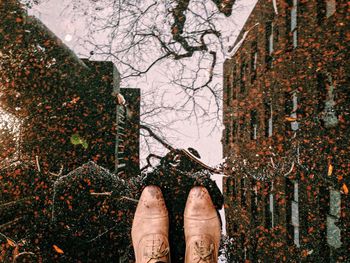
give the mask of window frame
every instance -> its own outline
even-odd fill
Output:
[[[293,180],[295,181],[292,181],[293,185],[293,195],[291,205],[292,206],[291,221],[293,228],[293,234],[294,232],[293,238],[293,242],[299,249],[300,245],[300,223],[299,200],[299,183],[297,180]],[[293,209],[294,206],[294,211]],[[293,215],[294,213],[294,217]]]
[[[258,129],[259,115],[257,109],[252,109],[250,113],[250,118],[251,122],[250,124],[251,132],[250,130],[251,136],[251,140],[255,140],[256,141],[258,137]]]
[[[247,81],[248,77],[247,78],[248,72],[248,66],[246,62],[244,60],[241,64],[240,73],[240,92],[241,94],[245,94],[246,90]]]
[[[299,4],[298,0],[292,0],[292,3],[290,11],[290,30],[292,37],[292,44],[293,48],[297,48],[298,46],[298,8]]]
[[[272,102],[270,101],[265,101],[264,105],[265,107],[265,137],[267,137],[268,138],[273,136],[273,109]]]
[[[326,0],[326,6],[325,4],[326,8],[325,17],[328,19],[333,16],[336,12],[337,8],[337,1],[335,0]],[[331,6],[330,4],[331,2]]]
[[[339,222],[339,221],[341,217],[341,192],[336,190],[332,188],[330,189],[329,190],[329,205],[328,212],[326,218],[326,227],[327,225],[326,233],[326,237],[328,245],[334,248],[339,248],[342,246],[341,237],[341,232],[340,228],[335,224]],[[336,207],[332,206],[336,201]]]
[[[232,136],[232,141],[235,142],[237,138],[238,130],[238,126],[237,121],[234,117],[232,120],[232,125],[231,129],[233,130],[231,130]]]
[[[258,48],[257,41],[253,41],[252,45],[251,46],[251,66],[250,64],[251,70],[251,83],[252,83],[256,80],[257,76],[258,58]]]
[[[300,95],[299,90],[295,89],[291,91],[286,93],[285,94],[285,111],[286,117],[290,118],[287,123],[288,130],[294,131],[295,132],[299,130],[300,128],[298,117],[300,109],[299,101],[300,101]]]
[[[272,68],[274,45],[274,40],[275,42],[274,35],[274,24],[272,18],[270,21],[266,22],[265,27],[265,59],[266,67],[268,68]]]
[[[336,104],[336,87],[333,80],[332,76],[329,74],[317,74],[317,86],[319,98],[318,104],[319,104],[318,108],[320,116],[321,122],[325,128],[332,128],[338,126],[339,120],[337,115]]]
[[[268,195],[265,196],[265,223],[266,227],[270,229],[274,227],[275,227],[276,223],[275,210],[276,212],[276,205],[274,191],[274,185],[273,181],[266,183],[265,187],[267,188]]]
[[[241,186],[240,184],[241,192],[241,206],[245,208],[247,208],[247,179],[243,177],[242,176],[240,182]]]
[[[229,107],[230,107],[232,96],[231,82],[230,75],[228,75],[230,74],[226,75],[226,106]]]

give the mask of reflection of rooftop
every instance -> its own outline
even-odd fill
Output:
[[[115,93],[119,93],[119,72],[114,66],[112,62],[102,61],[97,62],[86,59],[80,59],[71,49],[37,18],[33,16],[29,16],[25,10],[21,8],[18,0],[9,0],[8,4],[0,3],[0,54],[8,58],[0,65],[4,69],[0,77],[0,91],[1,107],[7,111],[15,115],[24,117],[30,115],[29,104],[41,104],[37,101],[38,96],[50,96],[55,94],[56,98],[63,99],[63,97],[74,96],[78,92],[98,92],[102,85],[112,85],[112,88]],[[95,81],[99,79],[99,84]]]
[[[52,40],[56,44],[63,56],[66,56],[70,58],[70,60],[74,61],[76,64],[88,69],[88,68],[80,58],[78,58],[76,54],[66,45],[64,43],[60,38],[56,35],[44,24],[38,19],[36,17],[32,16],[28,16],[27,19],[27,23],[31,25],[34,29],[38,31],[43,35],[43,39],[47,38]]]
[[[113,63],[109,61],[92,61],[88,59],[81,59],[70,49],[49,29],[38,19],[27,14],[20,6],[17,0],[9,0],[9,6],[0,1],[0,52],[9,57],[5,60],[0,60],[2,69],[0,76],[0,107],[4,109],[21,120],[21,155],[33,160],[36,156],[40,156],[41,162],[46,163],[50,170],[60,169],[60,163],[64,163],[67,171],[72,169],[89,160],[93,160],[100,165],[111,170],[123,166],[125,174],[130,170],[138,170],[139,132],[139,112],[140,94],[138,89],[120,89],[120,75]],[[70,138],[75,135],[79,135],[79,143],[71,143]],[[127,137],[126,126],[131,135]],[[123,115],[118,113],[124,109]]]

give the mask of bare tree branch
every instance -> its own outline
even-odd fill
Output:
[[[169,150],[173,150],[176,148],[174,148],[168,143],[157,135],[148,127],[144,125],[140,125],[140,128],[146,130],[149,134],[152,137],[167,149]]]

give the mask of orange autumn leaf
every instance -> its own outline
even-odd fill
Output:
[[[297,120],[297,118],[293,117],[287,117],[289,116],[285,117],[285,120],[291,122],[293,122]]]
[[[327,172],[328,176],[331,176],[333,171],[333,167],[332,164],[329,164],[328,169],[328,174]]]
[[[64,251],[62,249],[55,245],[53,245],[54,250],[58,253],[60,254],[64,254]]]
[[[342,187],[345,194],[347,195],[349,192],[347,185],[344,183]]]
[[[301,252],[302,256],[303,257],[307,257],[308,255],[308,251],[306,249]]]
[[[16,247],[17,246],[15,242],[12,240],[8,238],[6,239],[8,244],[13,247]]]

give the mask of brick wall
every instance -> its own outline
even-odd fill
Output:
[[[349,128],[349,67],[348,62],[349,44],[349,7],[346,1],[297,1],[277,1],[277,15],[274,9],[272,1],[259,1],[252,12],[237,41],[241,40],[246,31],[250,30],[241,46],[224,65],[224,117],[223,150],[229,176],[224,183],[225,187],[227,231],[229,235],[236,237],[236,253],[239,259],[248,259],[253,261],[270,255],[282,261],[294,260],[310,262],[322,257],[325,260],[344,260],[349,244],[347,227],[349,223],[349,196],[346,192],[349,185]],[[341,247],[337,238],[326,233],[334,230],[331,220],[336,220],[341,232]],[[340,200],[340,214],[337,208],[338,196]]]

